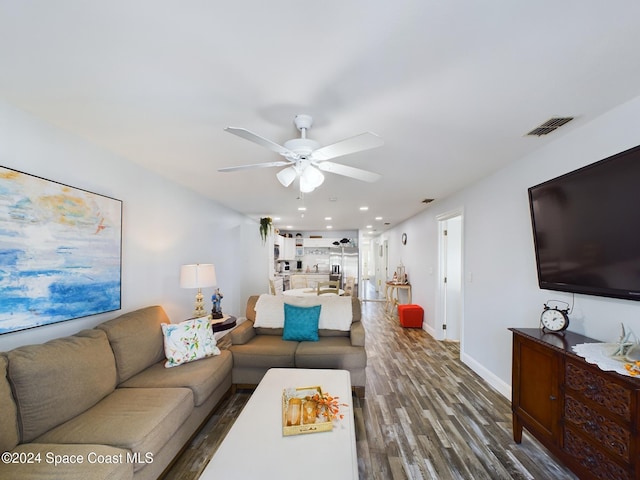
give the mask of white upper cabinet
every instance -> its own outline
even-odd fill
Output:
[[[279,260],[295,260],[296,252],[295,239],[293,238],[280,237],[279,239],[280,249],[280,253]]]

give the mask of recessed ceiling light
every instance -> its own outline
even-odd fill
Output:
[[[360,209],[360,211],[367,211],[369,207],[367,206],[362,206],[358,209]]]
[[[274,221],[278,221],[282,219],[279,217],[273,217],[272,221],[273,220]]]
[[[291,225],[287,225],[286,228],[287,229],[292,229],[293,227]]]
[[[337,197],[329,197],[329,201],[331,202],[335,202],[337,201]]]
[[[372,227],[372,225],[368,225],[364,228],[371,229]]]
[[[298,207],[298,211],[306,211],[306,207]]]
[[[323,219],[326,221],[331,221],[332,219],[332,217],[328,216]]]
[[[326,227],[327,229],[331,229],[334,228],[330,225],[327,225]]]
[[[376,221],[380,221],[384,218],[382,216],[378,216],[376,217],[375,218]]]

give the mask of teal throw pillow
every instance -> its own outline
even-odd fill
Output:
[[[318,328],[321,305],[306,307],[300,307],[284,303],[284,321],[283,340],[296,341],[319,341]]]

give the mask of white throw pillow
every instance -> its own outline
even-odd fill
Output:
[[[319,329],[350,331],[353,313],[351,297],[312,295],[300,297],[281,295],[262,294],[258,299],[255,306],[256,313],[254,327],[273,328],[284,328],[284,303],[304,307],[322,305],[319,322]]]
[[[220,349],[216,346],[216,342],[211,325],[207,317],[202,317],[181,322],[177,324],[161,324],[164,337],[164,347],[166,359],[165,367],[169,368],[206,357],[220,354]]]

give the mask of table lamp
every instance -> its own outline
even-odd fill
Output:
[[[197,318],[208,315],[204,309],[204,305],[202,292],[202,288],[215,286],[217,282],[215,268],[214,264],[190,264],[181,266],[180,275],[180,284],[181,288],[197,288],[195,308],[193,315]]]

